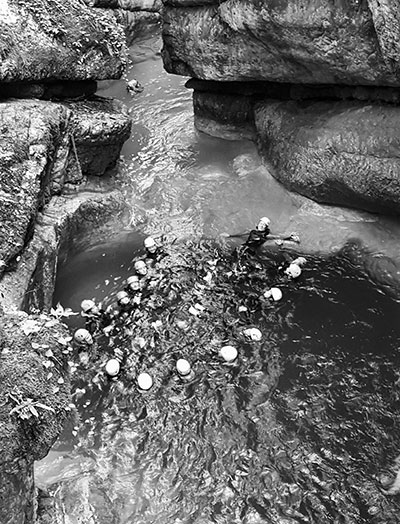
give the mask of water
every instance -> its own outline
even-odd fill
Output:
[[[156,300],[148,304],[132,335],[119,342],[131,352],[118,382],[105,381],[101,367],[113,351],[105,347],[94,365],[77,373],[75,387],[87,389],[74,395],[81,419],[68,425],[52,452],[35,467],[37,484],[55,493],[63,524],[234,523],[400,523],[397,494],[388,494],[398,470],[400,411],[399,303],[371,279],[364,263],[369,252],[375,262],[389,255],[394,261],[391,270],[396,273],[398,222],[362,213],[319,206],[287,192],[267,174],[250,142],[227,142],[200,135],[193,129],[190,93],[182,88],[182,78],[165,76],[156,53],[159,42],[153,38],[132,51],[137,58],[131,74],[145,86],[145,91],[131,101],[120,83],[104,87],[103,94],[117,95],[131,105],[134,124],[132,139],[124,147],[126,190],[134,208],[129,225],[107,240],[73,256],[59,272],[55,300],[77,310],[82,298],[106,299],[122,285],[147,234],[163,235],[170,254],[158,271],[166,277]],[[246,274],[230,274],[235,267],[228,255],[234,245],[223,246],[218,233],[248,230],[263,215],[271,216],[274,232],[298,230],[308,262],[298,282],[283,281],[278,266],[284,261],[285,251],[269,246],[260,261],[251,263]],[[191,383],[183,383],[173,370],[177,357],[190,359],[196,375]],[[236,366],[225,366],[218,356],[218,347],[231,342],[240,353]],[[265,288],[278,281],[283,293],[282,302],[268,303],[259,299]],[[156,384],[148,393],[139,392],[135,384],[138,372],[151,372]],[[247,342],[241,333],[245,327],[256,325],[264,334],[261,343]],[[198,302],[207,309],[199,318],[189,314],[188,307]],[[210,285],[203,279],[211,269],[210,260],[218,260]],[[146,347],[139,351],[137,336],[145,338]],[[71,318],[71,327],[82,325],[82,318]],[[201,242],[201,236],[218,240]],[[151,323],[160,319],[161,328]]]

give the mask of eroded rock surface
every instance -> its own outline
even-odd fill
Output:
[[[378,35],[373,22],[384,12],[380,6],[373,17],[367,3],[354,0],[347,2],[333,2],[288,0],[272,2],[257,2],[253,0],[228,0],[216,3],[199,2],[166,2],[164,17],[164,62],[169,72],[202,79],[231,81],[262,80],[297,83],[331,83],[375,85],[399,85],[400,80],[393,62],[395,43],[385,18],[384,31],[381,24]],[[391,22],[394,30],[398,21],[393,7]]]
[[[165,14],[163,59],[168,72],[194,77],[188,85],[194,89],[195,124],[198,129],[215,136],[236,139],[245,137],[255,140],[266,162],[275,168],[274,175],[288,187],[320,202],[356,207],[375,212],[400,214],[400,177],[398,149],[399,89],[400,12],[393,2],[372,0],[341,2],[317,2],[294,0],[267,2],[228,0],[219,2],[196,0],[164,0]]]
[[[400,131],[400,108],[387,106],[367,105],[355,102],[321,102],[317,103],[275,102],[267,102],[256,105],[255,118],[260,150],[275,168],[276,177],[289,187],[321,202],[334,203],[339,201],[343,205],[361,208],[377,212],[389,212],[400,214],[400,142],[398,138]]]
[[[37,214],[50,199],[52,195],[60,193],[68,182],[81,182],[83,174],[91,174],[102,175],[117,162],[122,145],[130,134],[130,119],[123,105],[118,102],[98,97],[94,100],[83,102],[72,102],[64,105],[47,102],[29,100],[0,103],[0,124],[2,131],[2,149],[0,153],[1,177],[1,218],[3,226],[0,232],[0,257],[3,261],[2,269],[12,269],[16,258],[33,235],[34,224]]]
[[[41,0],[37,2],[26,0],[3,0],[0,9],[0,81],[7,82],[50,80],[79,80],[119,78],[125,68],[126,56],[123,33],[112,12],[91,9],[81,2],[78,3],[72,0]]]
[[[71,131],[82,172],[89,175],[101,175],[116,164],[123,143],[130,137],[131,121],[125,106],[120,101],[99,97],[94,97],[88,100],[73,102],[64,102],[65,106],[72,110],[71,125]]]
[[[1,175],[0,188],[1,208],[0,257],[5,265],[19,254],[32,232],[33,225],[37,212],[55,190],[52,180],[56,175],[57,160],[63,159],[66,165],[69,148],[69,123],[71,111],[59,105],[36,101],[16,101],[0,104],[1,148],[0,155]]]
[[[22,524],[34,522],[35,508],[33,501],[33,462],[45,456],[60,432],[64,422],[71,411],[69,405],[71,401],[69,379],[66,370],[66,356],[63,352],[67,346],[67,329],[57,319],[46,316],[29,317],[25,312],[0,316],[0,450],[0,467],[2,473],[0,477],[0,523],[5,524]]]

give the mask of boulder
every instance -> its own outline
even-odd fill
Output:
[[[32,2],[28,0],[3,0],[0,7],[0,82],[30,82],[64,80],[95,80],[119,78],[123,73],[126,62],[126,52],[123,32],[112,12],[94,9],[74,0],[43,0]]]
[[[0,257],[3,266],[17,257],[31,235],[37,212],[59,188],[60,179],[64,177],[69,148],[69,122],[71,114],[70,110],[60,105],[31,100],[0,103],[0,121],[2,140],[0,159],[1,174],[0,179],[1,217],[2,227],[0,233]]]
[[[131,121],[127,109],[120,101],[99,97],[93,97],[87,100],[62,103],[72,111],[71,120],[71,130],[78,159],[83,174],[92,175],[102,175],[117,163],[123,143],[130,137]]]
[[[400,106],[366,104],[359,102],[302,102],[288,101],[284,102],[267,100],[255,105],[255,123],[257,131],[259,149],[265,161],[273,165],[275,176],[287,187],[320,202],[332,203],[359,208],[374,212],[400,214]]]
[[[61,431],[64,423],[71,411],[69,405],[71,401],[69,379],[66,369],[66,356],[63,352],[67,347],[68,333],[66,327],[56,318],[44,315],[38,316],[29,316],[25,313],[1,315],[0,321],[0,466],[2,473],[0,477],[0,523],[5,524],[33,524],[35,520],[33,469],[33,462],[44,457]]]
[[[253,0],[227,0],[220,2],[165,1],[163,34],[164,42],[163,57],[167,72],[208,80],[228,81],[263,80],[293,83],[298,83],[399,86],[400,82],[397,66],[399,60],[397,31],[399,18],[396,5],[389,9],[389,1],[383,2],[370,1],[371,10],[367,2],[352,0],[347,2],[325,1],[282,0],[270,2],[260,2]]]
[[[102,190],[89,188],[74,195],[61,195],[53,198],[50,203],[39,215],[33,236],[22,254],[15,271],[6,272],[0,283],[1,302],[6,311],[19,310],[29,311],[47,309],[51,307],[56,278],[57,266],[59,260],[64,258],[68,252],[72,251],[83,243],[87,245],[89,239],[94,240],[104,233],[103,226],[121,218],[128,207],[121,192],[106,186]]]
[[[130,119],[122,103],[104,98],[96,97],[88,101],[57,103],[33,100],[17,100],[0,103],[0,123],[2,134],[2,149],[0,153],[0,197],[3,203],[1,207],[0,258],[2,262],[0,269],[12,269],[16,266],[18,257],[33,235],[34,226],[37,215],[53,195],[61,193],[66,183],[70,182],[75,183],[82,181],[83,174],[92,174],[101,175],[116,164],[122,146],[130,132]]]

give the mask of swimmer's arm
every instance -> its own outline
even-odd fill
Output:
[[[267,238],[269,240],[287,241],[291,241],[295,242],[300,243],[300,239],[297,233],[293,232],[289,234],[285,233],[280,235],[278,234],[269,234]]]
[[[220,237],[229,238],[244,238],[248,236],[249,234],[249,232],[246,232],[234,234],[230,234],[226,232],[219,234]]]

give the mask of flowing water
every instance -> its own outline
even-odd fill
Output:
[[[400,303],[370,276],[390,278],[398,271],[400,224],[395,220],[316,204],[285,191],[263,167],[251,142],[230,142],[201,135],[194,130],[190,91],[184,90],[182,78],[167,75],[162,71],[157,37],[132,47],[133,66],[130,72],[146,89],[130,99],[122,82],[103,85],[100,94],[118,97],[128,104],[134,121],[132,136],[123,149],[123,185],[132,204],[131,219],[110,237],[72,256],[59,271],[55,300],[78,311],[83,297],[108,301],[132,270],[132,259],[141,252],[142,238],[149,233],[164,239],[168,255],[157,271],[163,277],[132,332],[127,330],[119,342],[129,353],[118,381],[107,381],[101,368],[114,349],[104,347],[94,363],[72,375],[79,418],[67,425],[59,442],[36,468],[36,483],[55,494],[62,524],[130,524],[171,523],[182,524],[399,523],[400,456]],[[220,233],[248,231],[263,214],[272,218],[272,232],[299,231],[302,241],[298,248],[308,261],[298,282],[284,280],[280,268],[294,247],[267,246],[259,260],[251,259],[241,269],[230,255],[234,245],[221,240]],[[195,374],[189,383],[178,378],[174,366],[180,356],[191,361]],[[234,365],[226,365],[217,354],[223,344],[235,344],[240,354]],[[284,291],[282,301],[274,303],[260,298],[267,287],[276,283]],[[150,392],[139,392],[135,377],[144,370],[155,378]],[[256,325],[262,332],[262,341],[253,343],[243,336],[243,328]],[[188,310],[198,302],[206,309],[197,316]],[[71,328],[84,325],[81,317],[70,318]]]

